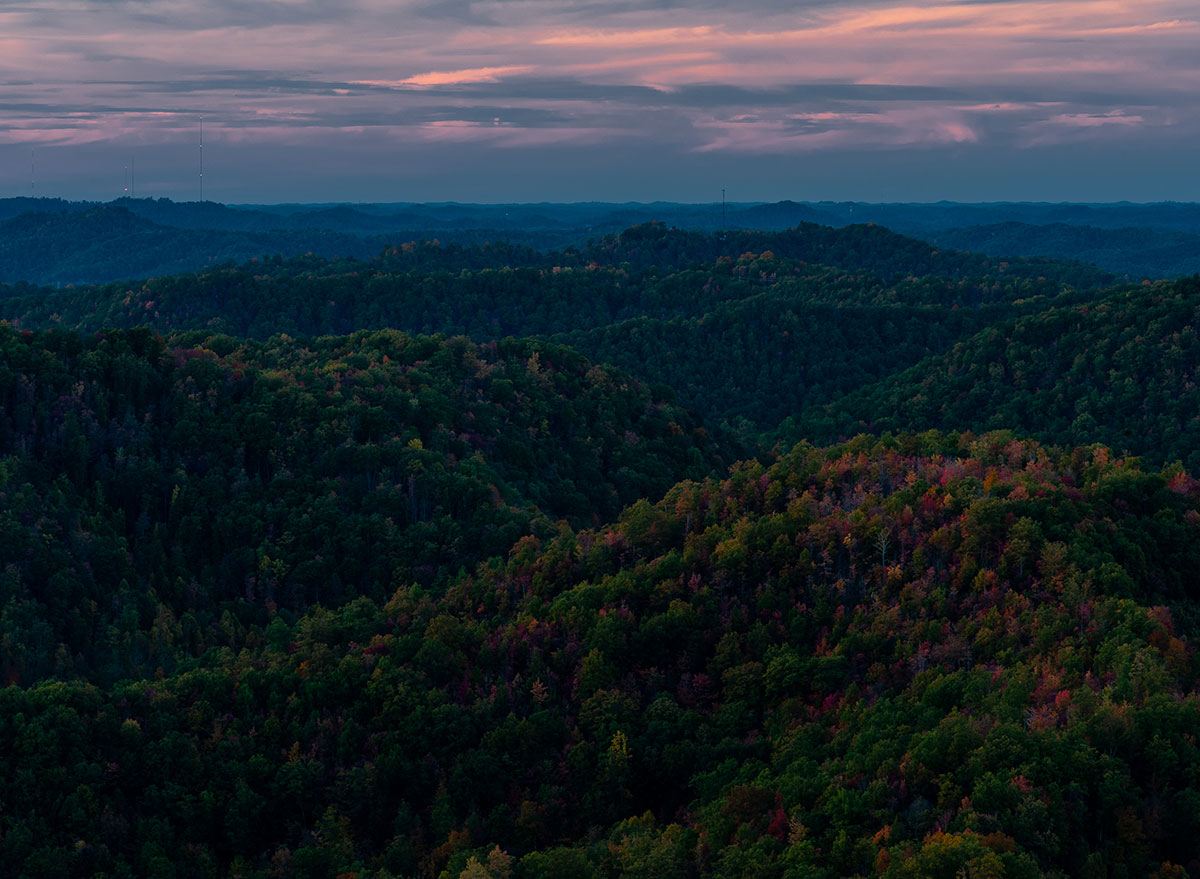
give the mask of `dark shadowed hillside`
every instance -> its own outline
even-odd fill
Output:
[[[433,585],[491,555],[504,554],[521,535],[552,533],[559,519],[585,525],[614,518],[625,504],[661,493],[681,478],[703,476],[732,459],[683,409],[646,386],[558,346],[509,340],[480,347],[469,341],[380,332],[299,342],[280,336],[264,344],[196,333],[165,341],[144,330],[101,334],[84,341],[69,333],[23,334],[0,328],[0,446],[4,477],[0,568],[8,571],[10,591],[0,594],[0,620],[7,620],[0,661],[21,682],[67,672],[111,678],[170,666],[191,651],[186,643],[154,647],[136,634],[159,606],[203,629],[229,610],[244,625],[262,623],[272,612],[390,595],[396,581]],[[37,619],[36,643],[21,627]]]
[[[86,210],[55,213],[28,213],[0,222],[0,281],[24,281],[46,285],[104,282],[117,279],[161,276],[229,262],[241,262],[272,253],[337,255],[366,257],[376,253],[382,243],[347,234],[318,230],[299,231],[253,232],[218,230],[202,231],[168,228],[142,218],[123,206],[100,206]]]
[[[787,438],[810,437],[822,441],[837,435],[923,428],[987,431],[1002,427],[1068,444],[1100,443],[1159,462],[1181,459],[1190,469],[1200,469],[1200,340],[1200,280],[1195,278],[1132,289],[1087,305],[1052,309],[991,327],[954,345],[949,351],[847,396],[823,410],[813,410],[785,425],[780,434]]]
[[[940,245],[956,249],[984,253],[993,256],[1038,256],[1081,260],[1119,274],[1133,277],[1167,278],[1200,273],[1200,236],[1189,232],[1148,228],[1107,229],[1059,224],[1039,226],[1017,223],[956,229],[933,233],[928,238]]]

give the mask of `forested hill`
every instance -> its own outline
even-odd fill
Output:
[[[908,430],[930,428],[983,431],[1003,428],[1068,444],[1100,443],[1158,462],[1180,460],[1191,470],[1200,471],[1200,277],[1132,288],[1088,304],[1049,310],[988,328],[954,345],[950,350],[888,378],[854,392],[825,408],[799,415],[780,430],[789,442],[802,437],[823,441],[864,431]]]
[[[651,383],[666,382],[711,424],[739,423],[747,437],[774,428],[784,417],[830,401],[946,349],[957,340],[1006,318],[1092,295],[1090,289],[1113,279],[1095,268],[1047,260],[1000,260],[948,251],[871,226],[805,226],[782,232],[705,234],[648,225],[603,238],[585,248],[546,253],[506,243],[474,247],[420,243],[390,248],[373,260],[273,259],[199,273],[52,292],[12,287],[0,302],[0,316],[23,328],[70,327],[84,331],[145,325],[163,332],[197,329],[266,338],[283,331],[296,337],[391,327],[417,333],[466,334],[479,341],[535,334],[571,345],[596,362],[613,363]]]
[[[728,465],[736,450],[716,444],[687,411],[631,378],[555,345],[511,340],[479,346],[463,338],[445,339],[381,332],[297,343],[282,337],[263,344],[197,334],[163,340],[143,329],[102,334],[84,341],[68,333],[28,334],[0,327],[0,562],[5,584],[0,597],[0,666],[11,682],[56,675],[112,678],[151,672],[201,650],[226,613],[232,626],[263,625],[274,612],[298,612],[316,603],[337,606],[355,597],[387,598],[398,583],[443,584],[447,577],[492,555],[503,555],[522,535],[552,533],[560,519],[580,525],[608,520],[638,498],[658,496],[681,478],[700,477]],[[149,632],[164,618],[175,628],[171,646]]]
[[[107,205],[80,211],[58,212],[28,212],[0,222],[0,281],[52,285],[105,282],[117,279],[171,275],[209,265],[242,262],[269,253],[303,254],[313,252],[328,256],[369,257],[383,247],[383,239],[366,239],[350,234],[322,230],[268,231],[189,230],[168,228],[138,216],[124,207]]]
[[[826,203],[720,204],[406,204],[240,205],[124,197],[108,203],[71,202],[53,198],[0,198],[0,281],[56,284],[96,282],[200,270],[224,263],[278,254],[288,257],[311,253],[369,258],[391,243],[437,239],[466,246],[505,241],[546,252],[583,247],[589,242],[634,226],[656,223],[706,234],[755,229],[776,232],[807,224],[838,227],[872,223],[946,247],[979,251],[1003,258],[1038,255],[1092,263],[1134,279],[1175,277],[1196,272],[1194,238],[1200,234],[1200,206],[1193,204],[902,204]],[[139,221],[136,234],[121,230],[131,219]],[[108,217],[113,227],[95,220]]]
[[[928,239],[946,247],[995,255],[1031,255],[1082,260],[1119,274],[1135,277],[1164,278],[1200,273],[1200,235],[1179,230],[1146,228],[1105,229],[1086,226],[1073,226],[1060,223],[1040,226],[1020,223],[1007,223],[941,231],[927,234]]]
[[[611,310],[593,319],[603,322],[639,314],[657,302],[652,290],[645,305],[637,300],[641,289],[681,270],[716,270],[749,254],[777,264],[760,266],[760,284],[806,276],[821,267],[840,267],[876,290],[917,280],[978,287],[933,299],[938,304],[970,304],[1058,292],[1065,288],[1088,288],[1115,281],[1113,275],[1090,266],[1042,258],[1000,259],[948,250],[871,225],[834,228],[809,224],[778,232],[702,233],[649,224],[599,239],[584,247],[545,252],[506,242],[471,245],[410,242],[376,250],[372,258],[336,260],[312,254],[286,259],[278,256],[189,275],[178,274],[131,286],[129,281],[63,292],[45,303],[73,324],[131,321],[134,317],[118,307],[126,292],[142,288],[161,300],[159,324],[173,329],[215,318],[236,324],[229,328],[245,335],[268,335],[279,328],[268,323],[267,314],[290,320],[301,333],[341,332],[363,327],[361,322],[403,318],[414,306],[443,309],[430,317],[432,330],[476,330],[468,305],[498,309],[518,293],[513,286],[554,284],[556,294],[586,282],[586,278],[537,279],[551,272],[605,269],[604,284],[618,289],[602,298]],[[114,237],[148,228],[146,223],[126,212],[108,208],[64,217],[111,230]],[[340,324],[332,316],[310,315],[302,282],[318,278],[345,301]],[[52,240],[57,216],[28,215],[8,222],[27,225],[32,237],[45,225]],[[578,305],[555,317],[551,332],[581,328],[567,317]],[[488,270],[528,270],[516,278],[476,277]],[[193,312],[170,314],[182,307],[171,295],[182,286]],[[502,332],[531,332],[530,327],[510,320],[495,327]],[[236,310],[212,296],[242,295]],[[413,288],[426,277],[443,286],[433,291]],[[20,306],[31,310],[28,320],[44,319],[33,301]],[[21,248],[36,254],[53,246],[53,240],[37,248],[24,241]],[[365,294],[373,303],[371,310],[354,299]],[[666,308],[687,307],[678,295]],[[290,309],[278,314],[286,291]],[[449,302],[433,299],[434,292],[451,297]],[[538,289],[524,294],[537,299]],[[7,314],[22,316],[10,306]],[[7,287],[9,297],[19,288]]]
[[[232,622],[202,635],[224,645],[185,670],[104,688],[78,681],[4,690],[1,859],[18,875],[424,876],[553,879],[616,877],[954,877],[1185,876],[1196,867],[1199,702],[1195,653],[1176,628],[1194,596],[1200,510],[1196,482],[1179,471],[1148,472],[1099,452],[1065,452],[995,436],[966,443],[930,436],[792,452],[774,464],[738,466],[726,479],[681,483],[659,503],[638,502],[610,526],[525,541],[437,593],[400,581],[387,601],[358,600],[245,632]],[[154,647],[168,652],[198,635],[161,609],[152,629]]]
[[[191,274],[57,291],[16,286],[1,287],[0,316],[24,328],[70,326],[85,330],[146,325],[164,331],[204,328],[263,338],[279,332],[313,335],[392,327],[424,332],[467,333],[479,339],[591,329],[634,317],[701,316],[723,303],[777,290],[809,301],[845,305],[946,306],[1012,305],[1112,282],[1112,276],[1087,266],[1046,260],[1006,261],[938,249],[875,226],[835,230],[817,226],[775,234],[700,235],[655,227],[636,228],[583,249],[546,254],[508,244],[471,247],[413,244],[392,248],[373,261],[329,260],[314,256],[258,261]]]
[[[0,291],[0,677],[0,875],[116,879],[961,879],[1186,879],[1200,876],[1200,658],[1200,566],[1199,279],[1133,285],[1079,262],[993,258],[942,249],[871,225],[707,234],[646,223],[563,250],[414,241],[376,250],[371,258],[279,257],[138,281],[55,290],[15,284]],[[147,219],[77,211],[74,218],[133,246]]]
[[[635,268],[679,269],[693,262],[709,263],[722,256],[734,258],[747,251],[771,250],[786,258],[852,267],[891,279],[897,272],[953,276],[987,274],[993,260],[940,251],[928,244],[865,225],[838,230],[812,223],[771,231],[685,231],[649,222],[616,234],[580,233],[543,237],[520,231],[391,227],[387,218],[359,215],[363,223],[346,225],[344,208],[288,217],[269,214],[255,215],[209,203],[191,206],[187,215],[200,228],[179,228],[178,204],[162,209],[153,202],[126,200],[106,205],[82,206],[17,199],[42,207],[0,220],[0,282],[46,284],[95,283],[172,274],[276,255],[291,257],[310,255],[370,259],[399,243],[441,239],[449,245],[440,255],[424,249],[425,262],[395,258],[384,265],[385,271],[429,269],[438,264],[455,271],[465,267],[567,266],[595,262],[609,266],[628,261]],[[1046,275],[1062,279],[1068,271],[1077,285],[1096,279],[1098,272],[1047,262],[1016,258],[1008,260],[1018,273],[1040,264]],[[480,249],[510,253],[506,260],[480,261]],[[249,226],[240,221],[254,216]]]

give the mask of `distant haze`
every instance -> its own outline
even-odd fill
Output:
[[[14,0],[0,8],[0,197],[29,195],[108,200],[126,193],[191,201],[199,196],[199,132],[204,117],[205,197],[225,202],[554,201],[719,201],[722,187],[735,200],[985,201],[1200,200],[1194,145],[1200,132],[1200,15],[1194,0],[1048,0],[1044,2],[843,2],[754,0],[738,3],[619,0],[273,0]]]

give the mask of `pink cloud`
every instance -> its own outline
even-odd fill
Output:
[[[431,86],[489,82],[498,82],[502,77],[531,72],[533,68],[527,65],[518,66],[486,67],[446,71],[434,71],[398,80],[356,80],[353,84],[381,86],[397,88],[408,86]]]
[[[428,142],[470,143],[483,142],[498,148],[515,148],[598,142],[611,139],[621,133],[602,129],[582,128],[524,128],[501,123],[498,118],[493,125],[455,120],[440,121],[403,129],[404,138],[415,137]]]
[[[694,27],[681,27],[616,30],[581,30],[552,32],[535,40],[536,44],[556,46],[560,45],[589,48],[616,48],[621,50],[646,46],[663,46],[694,42],[704,42],[722,34],[722,29],[709,25]]]
[[[177,26],[169,15],[140,19],[132,35],[127,3],[90,5],[86,26],[65,27],[44,16],[0,11],[0,79],[34,81],[13,104],[43,104],[50,109],[0,112],[0,141],[96,142],[176,141],[201,111],[231,139],[272,141],[288,130],[297,139],[329,129],[346,133],[389,128],[388,119],[435,104],[450,118],[461,106],[467,119],[394,126],[423,140],[481,140],[503,145],[580,142],[595,137],[678,143],[698,151],[787,152],[855,145],[900,148],[982,143],[1002,130],[1013,143],[1081,128],[1114,138],[1123,129],[1162,127],[1190,112],[1158,110],[1122,95],[1106,105],[1070,103],[1070,93],[1132,92],[1190,107],[1200,83],[1200,61],[1163,67],[1165,51],[1184,59],[1198,36],[1194,0],[1022,0],[1004,3],[847,1],[803,10],[734,6],[718,11],[634,9],[608,12],[593,2],[585,29],[576,3],[482,3],[478,9],[501,22],[492,26],[413,16],[395,3],[351,1],[311,20],[212,21],[210,27]],[[826,83],[942,87],[948,97],[903,102],[846,98],[786,107],[694,107],[678,99],[689,87],[718,85],[765,89]],[[657,88],[637,101],[597,99],[572,84]],[[533,123],[490,126],[476,121],[489,105],[525,111]],[[142,0],[143,11],[185,14],[176,0]],[[564,123],[539,127],[531,111],[560,115]],[[317,81],[309,92],[288,93],[288,79]],[[516,85],[564,83],[541,97]],[[60,8],[59,0],[25,0],[31,9]],[[203,2],[186,13],[198,22],[212,10]],[[234,87],[220,78],[254,65]],[[113,108],[70,117],[75,108],[89,106]]]

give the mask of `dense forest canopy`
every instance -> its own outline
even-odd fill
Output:
[[[396,328],[415,333],[465,334],[479,341],[535,335],[572,346],[595,361],[614,364],[651,383],[663,382],[711,423],[743,424],[746,440],[811,406],[823,404],[946,349],[958,339],[1004,319],[1039,311],[1052,302],[1086,301],[1113,276],[1090,267],[1041,259],[1008,261],[949,251],[868,224],[837,229],[806,224],[781,233],[731,232],[715,235],[646,224],[577,248],[547,253],[508,243],[479,246],[419,242],[388,248],[368,262],[315,257],[277,258],[193,274],[56,291],[9,287],[0,301],[0,316],[23,328],[69,327],[78,330],[144,326],[163,332],[203,330],[257,338],[341,334],[367,328]]]
[[[1195,231],[1155,228],[1102,228],[1064,224],[1032,225],[1025,223],[1004,223],[940,231],[928,237],[945,247],[999,255],[1008,254],[1034,255],[1082,260],[1120,274],[1157,278],[1196,274],[1200,269],[1200,236]]]
[[[14,283],[0,295],[0,740],[0,866],[12,877],[413,877],[417,879],[771,879],[1199,876],[1200,778],[1198,665],[1200,536],[1199,278],[1138,284],[1082,263],[961,254],[869,225],[709,232],[643,224],[566,247],[401,239],[362,258],[272,257],[139,281],[57,288]],[[124,248],[153,226],[205,247],[217,225],[188,229],[173,206],[130,203],[119,221],[90,209],[8,220],[32,236],[90,222]],[[369,228],[388,211],[330,208],[323,221]],[[225,222],[231,209],[206,205],[192,224]],[[247,227],[292,213],[247,210]]]
[[[171,667],[189,651],[182,642],[166,653],[143,636],[156,619],[190,630],[192,653],[204,652],[205,634],[229,611],[242,623],[263,623],[276,612],[295,614],[316,603],[337,606],[357,596],[385,599],[399,582],[442,586],[448,576],[506,551],[522,535],[552,533],[560,519],[579,525],[609,520],[638,498],[659,495],[682,477],[702,477],[732,459],[681,407],[625,375],[591,364],[567,348],[513,340],[479,346],[464,338],[413,337],[389,330],[299,342],[281,337],[265,344],[195,333],[163,340],[142,329],[104,333],[86,340],[64,332],[31,335],[0,328],[0,443],[3,549],[8,587],[2,599],[0,662],[21,683],[71,671],[108,680]],[[25,628],[37,620],[35,644]]]
[[[780,432],[785,437],[827,438],[867,430],[910,430],[919,427],[985,430],[1007,427],[1029,435],[1066,443],[1097,442],[1159,462],[1179,460],[1200,471],[1200,345],[1195,334],[1200,323],[1200,277],[1119,291],[1087,304],[1058,308],[999,323],[961,340],[946,352],[834,402],[827,409],[790,420]]]

